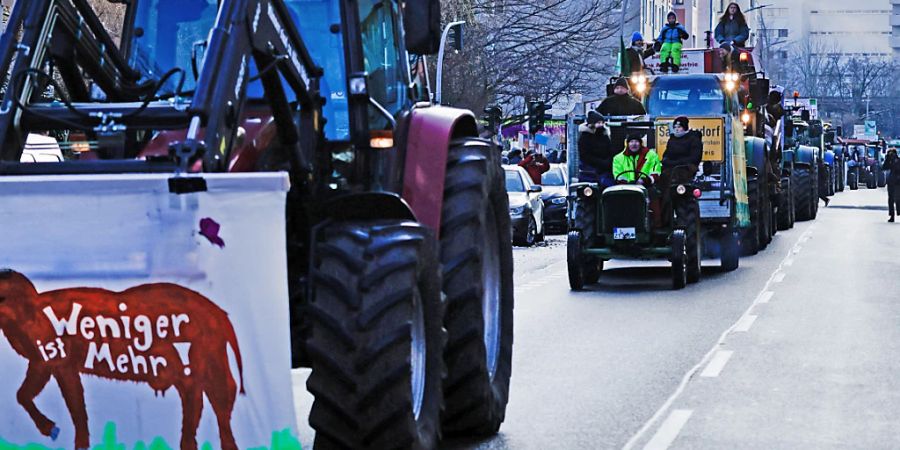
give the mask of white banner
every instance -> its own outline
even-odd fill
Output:
[[[698,74],[705,73],[705,55],[703,51],[691,51],[682,51],[682,58],[679,73],[684,74]],[[658,52],[645,60],[645,67],[652,69],[653,73],[659,74],[662,73],[660,69],[661,60]]]
[[[285,236],[286,174],[205,174],[208,191],[181,195],[168,193],[168,175],[121,175],[0,177],[0,267],[7,269],[0,273],[0,382],[0,449],[119,448],[299,449],[291,389]]]

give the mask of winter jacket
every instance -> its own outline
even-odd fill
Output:
[[[671,25],[666,23],[663,27],[656,41],[662,43],[681,43],[683,39],[688,39],[690,36],[682,25],[678,23]]]
[[[606,128],[599,128],[593,131],[585,124],[581,124],[579,127],[578,154],[579,158],[579,170],[582,172],[594,173],[599,175],[612,173],[612,162],[614,153],[611,150],[611,142]]]
[[[894,156],[889,154],[882,165],[882,170],[890,170],[890,174],[887,180],[888,183],[894,186],[900,185],[900,157]]]
[[[613,174],[618,182],[633,182],[638,178],[650,179],[655,182],[658,178],[661,170],[659,155],[645,147],[639,153],[633,155],[626,151],[624,151],[616,155],[613,161]]]
[[[701,133],[695,130],[691,130],[681,137],[670,135],[662,161],[662,167],[665,169],[671,169],[679,166],[690,165],[696,167],[701,163],[703,152],[703,145]]]
[[[644,70],[644,59],[654,54],[653,48],[647,48],[641,51],[632,46],[626,49],[626,56],[628,59],[631,73],[642,73]]]
[[[720,44],[734,44],[740,47],[744,46],[749,37],[750,32],[749,28],[746,24],[742,25],[736,20],[731,19],[727,19],[724,21],[720,21],[715,30],[715,39]]]
[[[603,100],[596,110],[596,111],[605,116],[619,116],[642,115],[646,114],[646,110],[640,101],[628,94],[622,95],[612,95]]]
[[[527,156],[517,164],[526,169],[534,184],[538,185],[542,184],[542,174],[550,170],[550,164],[543,155],[532,154]]]

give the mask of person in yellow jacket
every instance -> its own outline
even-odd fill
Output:
[[[657,181],[661,172],[661,162],[657,153],[644,146],[640,135],[632,134],[627,137],[625,150],[614,157],[613,162],[613,173],[618,183],[634,183],[643,185],[649,187]]]

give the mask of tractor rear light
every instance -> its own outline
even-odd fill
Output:
[[[740,52],[739,60],[742,62],[746,62],[749,58],[749,57],[748,53],[742,52],[741,54]]]
[[[687,192],[687,188],[683,185],[679,185],[676,187],[676,191],[678,195],[683,195]]]
[[[589,197],[593,195],[593,189],[590,187],[585,187],[583,191],[582,192],[585,197]]]
[[[386,149],[393,148],[394,144],[393,134],[392,131],[384,130],[376,130],[370,132],[370,147],[376,149]]]
[[[694,197],[698,199],[701,198],[702,194],[701,190],[699,189],[694,189],[693,194]]]

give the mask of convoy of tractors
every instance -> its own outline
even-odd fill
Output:
[[[815,220],[821,197],[831,196],[849,186],[853,190],[861,183],[874,188],[885,179],[880,169],[885,148],[875,143],[840,139],[840,131],[814,116],[815,111],[799,105],[796,94],[787,100],[754,64],[752,49],[740,49],[732,59],[721,59],[717,49],[689,49],[702,64],[701,70],[691,74],[634,75],[629,82],[632,92],[646,107],[647,116],[609,119],[608,127],[625,127],[626,133],[643,135],[647,146],[663,156],[673,118],[687,115],[692,128],[701,132],[704,145],[702,163],[696,173],[678,173],[663,193],[655,186],[625,184],[606,188],[577,180],[577,172],[572,171],[567,252],[570,287],[576,291],[601,279],[604,262],[613,259],[671,261],[672,286],[677,290],[700,280],[702,258],[719,258],[724,271],[737,270],[741,256],[752,255],[766,248],[778,231],[792,228],[796,221]],[[661,208],[660,198],[672,204]],[[667,217],[653,220],[661,213]]]

